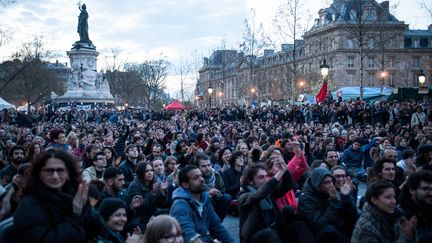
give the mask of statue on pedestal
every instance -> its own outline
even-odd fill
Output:
[[[78,6],[78,7],[81,12],[78,18],[78,23],[77,32],[79,33],[80,37],[80,42],[86,43],[90,43],[91,42],[89,38],[88,29],[88,17],[89,17],[88,13],[86,9],[86,5],[84,3],[82,6]]]

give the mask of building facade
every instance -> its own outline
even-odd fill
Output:
[[[389,1],[378,3],[373,0],[334,0],[332,4],[327,8],[320,10],[314,24],[304,35],[302,40],[296,40],[294,44],[283,44],[279,51],[265,50],[262,56],[250,56],[234,50],[217,50],[208,58],[204,58],[203,66],[199,71],[199,76],[196,89],[197,101],[203,105],[219,105],[235,103],[240,104],[249,104],[253,102],[265,102],[291,99],[302,93],[308,93],[315,94],[320,88],[322,81],[320,73],[320,66],[325,59],[330,68],[328,77],[330,90],[348,86],[373,87],[389,86],[394,87],[418,87],[418,77],[423,70],[426,77],[425,86],[431,86],[432,62],[432,24],[425,30],[411,30],[404,22],[399,20],[389,12]],[[207,92],[208,87],[214,88],[212,93]]]

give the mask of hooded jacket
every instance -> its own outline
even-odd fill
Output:
[[[320,167],[313,169],[311,176],[307,180],[303,188],[303,193],[299,200],[299,215],[302,216],[311,227],[314,232],[316,233],[326,225],[332,225],[341,229],[348,225],[348,229],[344,232],[350,234],[352,229],[349,225],[353,226],[357,217],[357,211],[355,206],[351,200],[349,195],[345,196],[341,194],[341,200],[330,199],[328,194],[320,190],[320,185],[324,178],[329,176],[334,179],[329,170],[325,168]]]
[[[217,239],[223,242],[234,242],[227,230],[223,227],[219,218],[215,212],[208,193],[206,192],[201,193],[200,201],[197,201],[190,192],[182,187],[179,187],[174,191],[172,196],[173,204],[171,208],[170,214],[178,220],[182,229],[185,242],[188,243],[199,237],[203,242],[207,242],[213,239]]]

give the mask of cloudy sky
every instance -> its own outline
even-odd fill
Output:
[[[220,46],[228,48],[237,48],[242,41],[245,18],[251,18],[251,8],[256,9],[256,22],[263,22],[266,31],[271,28],[271,21],[274,17],[277,8],[283,0],[121,0],[86,0],[81,3],[86,3],[89,14],[89,32],[90,38],[101,53],[98,63],[98,70],[104,67],[110,48],[120,49],[121,53],[118,59],[118,63],[127,62],[139,62],[150,58],[165,57],[175,66],[179,65],[180,61],[201,62],[202,56],[209,56],[210,52]],[[0,47],[0,60],[5,60],[24,42],[31,40],[35,36],[42,36],[47,49],[53,50],[58,54],[55,58],[62,62],[69,62],[65,52],[80,38],[76,32],[78,11],[77,1],[71,0],[15,0],[17,2],[0,10],[1,27],[13,31],[13,39],[5,46]],[[397,18],[406,22],[412,28],[426,28],[430,21],[417,3],[421,0],[390,0],[391,5],[399,3],[398,7],[393,11]],[[333,0],[305,0],[310,15],[305,15],[304,20],[309,23],[316,17],[319,9],[324,7]],[[168,90],[174,97],[178,93],[179,87],[178,79],[173,68],[167,82]]]

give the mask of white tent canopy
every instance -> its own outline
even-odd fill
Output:
[[[0,110],[13,108],[14,110],[15,106],[11,104],[4,100],[5,99],[0,98]]]
[[[391,95],[393,90],[391,87],[383,87],[382,89],[379,87],[364,87],[363,90],[363,98],[366,99],[372,99],[382,97],[387,97]],[[333,98],[337,100],[338,99],[338,95],[336,95],[340,92],[343,100],[354,99],[360,96],[360,87],[343,87],[331,93]]]

